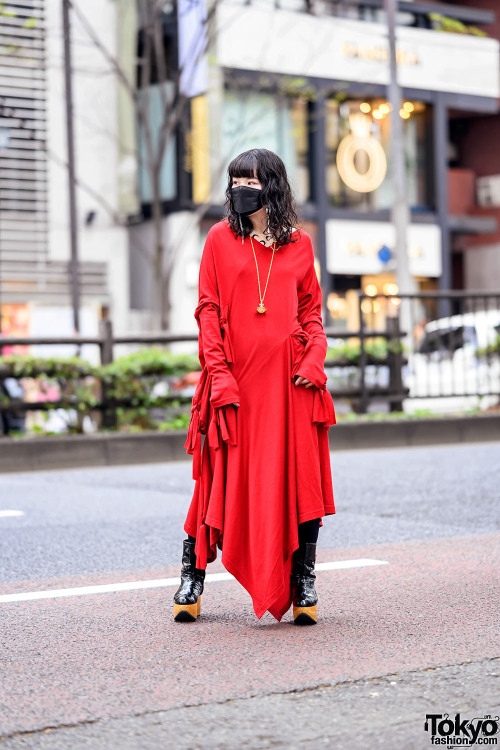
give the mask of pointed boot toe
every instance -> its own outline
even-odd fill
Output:
[[[185,539],[183,543],[183,554],[180,586],[174,595],[174,620],[177,622],[191,622],[196,621],[201,612],[201,595],[204,588],[205,570],[197,569],[196,564],[195,543]]]

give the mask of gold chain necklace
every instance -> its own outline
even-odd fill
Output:
[[[272,256],[267,279],[266,284],[263,296],[261,293],[259,273],[257,261],[253,244],[253,240],[251,234],[250,237],[251,243],[256,265],[259,291],[260,303],[256,309],[258,313],[265,313],[267,309],[263,304],[265,295],[266,292],[270,274],[275,252],[276,252],[276,240],[274,243]]]

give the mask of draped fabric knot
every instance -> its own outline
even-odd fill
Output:
[[[184,446],[187,453],[193,455],[193,479],[199,478],[201,471],[201,435],[206,433],[208,420],[211,379],[205,366],[201,373],[192,401],[191,414],[187,436]]]
[[[233,351],[230,339],[228,317],[228,311],[229,305],[225,304],[220,308],[219,323],[221,329],[223,342],[223,347],[227,364],[233,364]]]
[[[204,523],[204,518],[198,528],[198,532],[196,536],[195,550],[196,556],[196,567],[200,569],[206,569],[208,560],[208,537],[210,530],[208,526]]]
[[[200,418],[199,413],[200,411],[199,404],[192,404],[191,413],[187,436],[184,446],[188,454],[193,454],[196,444],[196,440],[199,433]]]
[[[325,428],[336,424],[336,419],[334,406],[332,397],[325,384],[322,388],[314,388],[313,401],[313,409],[312,422],[313,422]]]
[[[201,473],[201,441],[200,418],[200,404],[194,404],[191,409],[191,416],[188,428],[187,438],[184,445],[186,452],[193,455],[192,477],[195,479],[199,478]]]
[[[217,449],[222,447],[221,440],[233,446],[237,445],[237,440],[236,423],[237,417],[236,413],[237,409],[230,404],[214,409],[212,418],[209,426],[207,435],[210,447]]]
[[[321,369],[324,379],[320,386],[316,384],[319,380],[315,380],[315,385],[313,389],[313,405],[312,422],[320,426],[327,427],[336,424],[336,420],[334,406],[332,397],[326,386],[327,378],[321,365]],[[306,356],[315,342],[315,336],[302,328],[297,320],[296,327],[291,332],[293,351],[292,379],[298,374]],[[319,367],[318,369],[318,379],[319,377]]]
[[[295,376],[303,359],[312,346],[314,340],[313,336],[299,326],[291,332],[293,348],[292,378]]]

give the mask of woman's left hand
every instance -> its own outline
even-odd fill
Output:
[[[305,378],[301,376],[297,376],[295,381],[295,385],[305,385],[306,388],[312,387],[314,384],[309,381]]]

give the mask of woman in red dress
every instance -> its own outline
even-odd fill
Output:
[[[207,563],[214,561],[220,548],[222,564],[250,594],[257,618],[269,611],[279,622],[293,603],[295,624],[317,622],[317,595],[314,585],[317,536],[323,517],[335,513],[327,429],[336,423],[333,401],[327,389],[324,362],[328,344],[322,323],[322,295],[314,264],[314,251],[309,233],[299,228],[294,200],[282,159],[267,149],[253,149],[236,157],[228,166],[227,217],[211,227],[204,246],[199,273],[199,302],[194,314],[199,328],[199,358],[203,370],[193,400],[186,449],[193,457],[194,492],[184,526],[181,584],[174,596],[174,616],[177,621],[195,621],[199,613]]]

